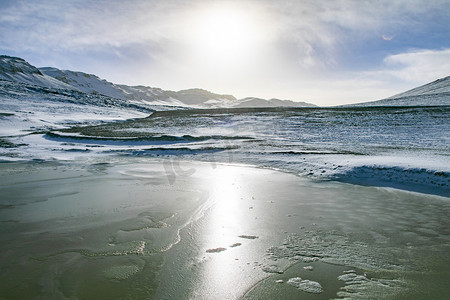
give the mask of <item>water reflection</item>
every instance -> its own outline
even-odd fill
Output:
[[[207,224],[204,228],[202,256],[203,264],[197,288],[194,290],[201,291],[201,297],[214,297],[214,295],[219,295],[231,297],[241,293],[236,293],[236,289],[241,289],[245,292],[245,276],[242,275],[252,267],[241,261],[250,259],[244,251],[249,240],[241,239],[239,235],[248,234],[250,229],[249,213],[252,209],[251,205],[252,197],[248,190],[244,187],[242,179],[246,175],[242,172],[246,169],[227,166],[219,166],[214,173],[214,177],[207,179],[207,184],[209,184],[214,191],[212,198],[214,204],[206,219]],[[242,280],[237,280],[238,277],[242,277]]]

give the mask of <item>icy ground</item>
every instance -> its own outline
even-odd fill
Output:
[[[282,170],[319,180],[336,180],[366,185],[385,186],[449,196],[450,107],[358,108],[255,108],[203,110],[187,110],[147,112],[141,108],[59,102],[39,94],[34,98],[18,97],[21,103],[11,96],[5,97],[1,105],[1,132],[2,146],[0,153],[5,160],[20,159],[52,159],[103,158],[113,155],[160,157],[171,160],[188,159],[216,162],[241,163]]]

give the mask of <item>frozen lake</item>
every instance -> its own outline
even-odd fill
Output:
[[[288,299],[321,299],[339,296],[355,298],[376,294],[385,299],[444,299],[448,292],[450,256],[450,203],[448,198],[384,188],[368,187],[336,182],[317,182],[290,174],[245,166],[169,160],[171,167],[184,171],[173,177],[167,171],[168,161],[128,157],[112,159],[108,162],[89,164],[80,162],[0,163],[1,172],[0,247],[2,253],[0,290],[5,299],[61,298],[76,299],[108,298],[113,299],[252,299],[271,298],[275,295]]]

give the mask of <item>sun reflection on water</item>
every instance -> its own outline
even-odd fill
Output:
[[[230,167],[223,167],[218,169],[217,175],[213,179],[211,183],[214,189],[213,200],[215,204],[211,215],[209,227],[209,238],[208,245],[210,242],[212,246],[219,244],[225,247],[230,243],[232,244],[236,238],[236,234],[240,232],[242,220],[242,203],[244,199],[244,191],[237,183],[236,179],[240,174],[237,172],[240,170]]]
[[[244,244],[245,242],[239,235],[245,234],[248,226],[247,217],[248,219],[250,193],[243,186],[239,185],[243,176],[242,169],[228,166],[219,166],[216,170],[214,178],[210,178],[208,181],[214,191],[213,198],[214,204],[207,219],[208,224],[205,227],[203,260],[204,258],[204,262],[199,290],[207,291],[211,295],[225,295],[230,291],[236,290],[235,283],[237,274],[241,272]]]

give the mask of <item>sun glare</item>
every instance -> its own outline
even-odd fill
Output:
[[[212,6],[204,8],[192,15],[192,25],[189,29],[189,40],[192,46],[191,49],[193,56],[206,63],[213,63],[215,66],[230,67],[237,64],[245,64],[246,60],[250,59],[252,53],[256,51],[257,46],[262,36],[262,31],[258,24],[257,19],[252,13],[245,10],[241,7],[229,6]]]

